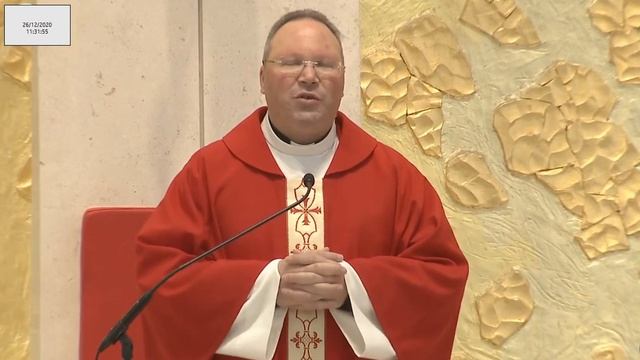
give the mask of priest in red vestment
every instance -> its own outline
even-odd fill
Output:
[[[148,359],[264,359],[329,360],[354,359],[449,360],[468,269],[467,263],[458,246],[436,192],[422,174],[396,151],[372,138],[338,110],[344,89],[343,53],[338,30],[323,14],[313,10],[300,10],[286,14],[274,24],[266,42],[260,76],[261,88],[268,106],[257,109],[227,135],[196,152],[172,182],[166,194],[137,238],[138,278],[141,288],[148,289],[169,271],[300,198],[306,191],[301,178],[307,172],[316,177],[310,196],[297,207],[182,272],[161,287],[143,314],[145,342]]]

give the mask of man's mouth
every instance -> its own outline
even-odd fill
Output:
[[[298,99],[313,101],[317,101],[321,99],[315,94],[313,93],[309,93],[303,92],[305,93],[300,93],[295,97]]]

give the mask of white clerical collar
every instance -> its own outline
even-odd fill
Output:
[[[262,131],[269,145],[280,152],[287,154],[301,156],[313,156],[322,154],[332,149],[336,143],[337,137],[336,125],[334,121],[328,134],[320,141],[316,143],[306,145],[294,143],[292,140],[290,144],[285,142],[276,135],[271,125],[267,113],[261,124]]]

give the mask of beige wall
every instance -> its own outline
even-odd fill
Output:
[[[159,200],[170,180],[199,144],[198,106],[198,10],[196,1],[115,1],[84,0],[72,2],[72,47],[42,47],[38,49],[38,120],[39,202],[36,208],[36,221],[39,227],[40,295],[39,351],[41,359],[73,359],[77,357],[78,343],[80,285],[80,228],[83,211],[88,207],[102,205],[154,205]]]

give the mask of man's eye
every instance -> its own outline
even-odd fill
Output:
[[[330,69],[334,68],[335,66],[335,64],[330,62],[324,62],[320,61],[319,63],[318,61],[317,67],[321,68]]]
[[[303,62],[296,60],[284,60],[280,63],[284,66],[298,66]]]

